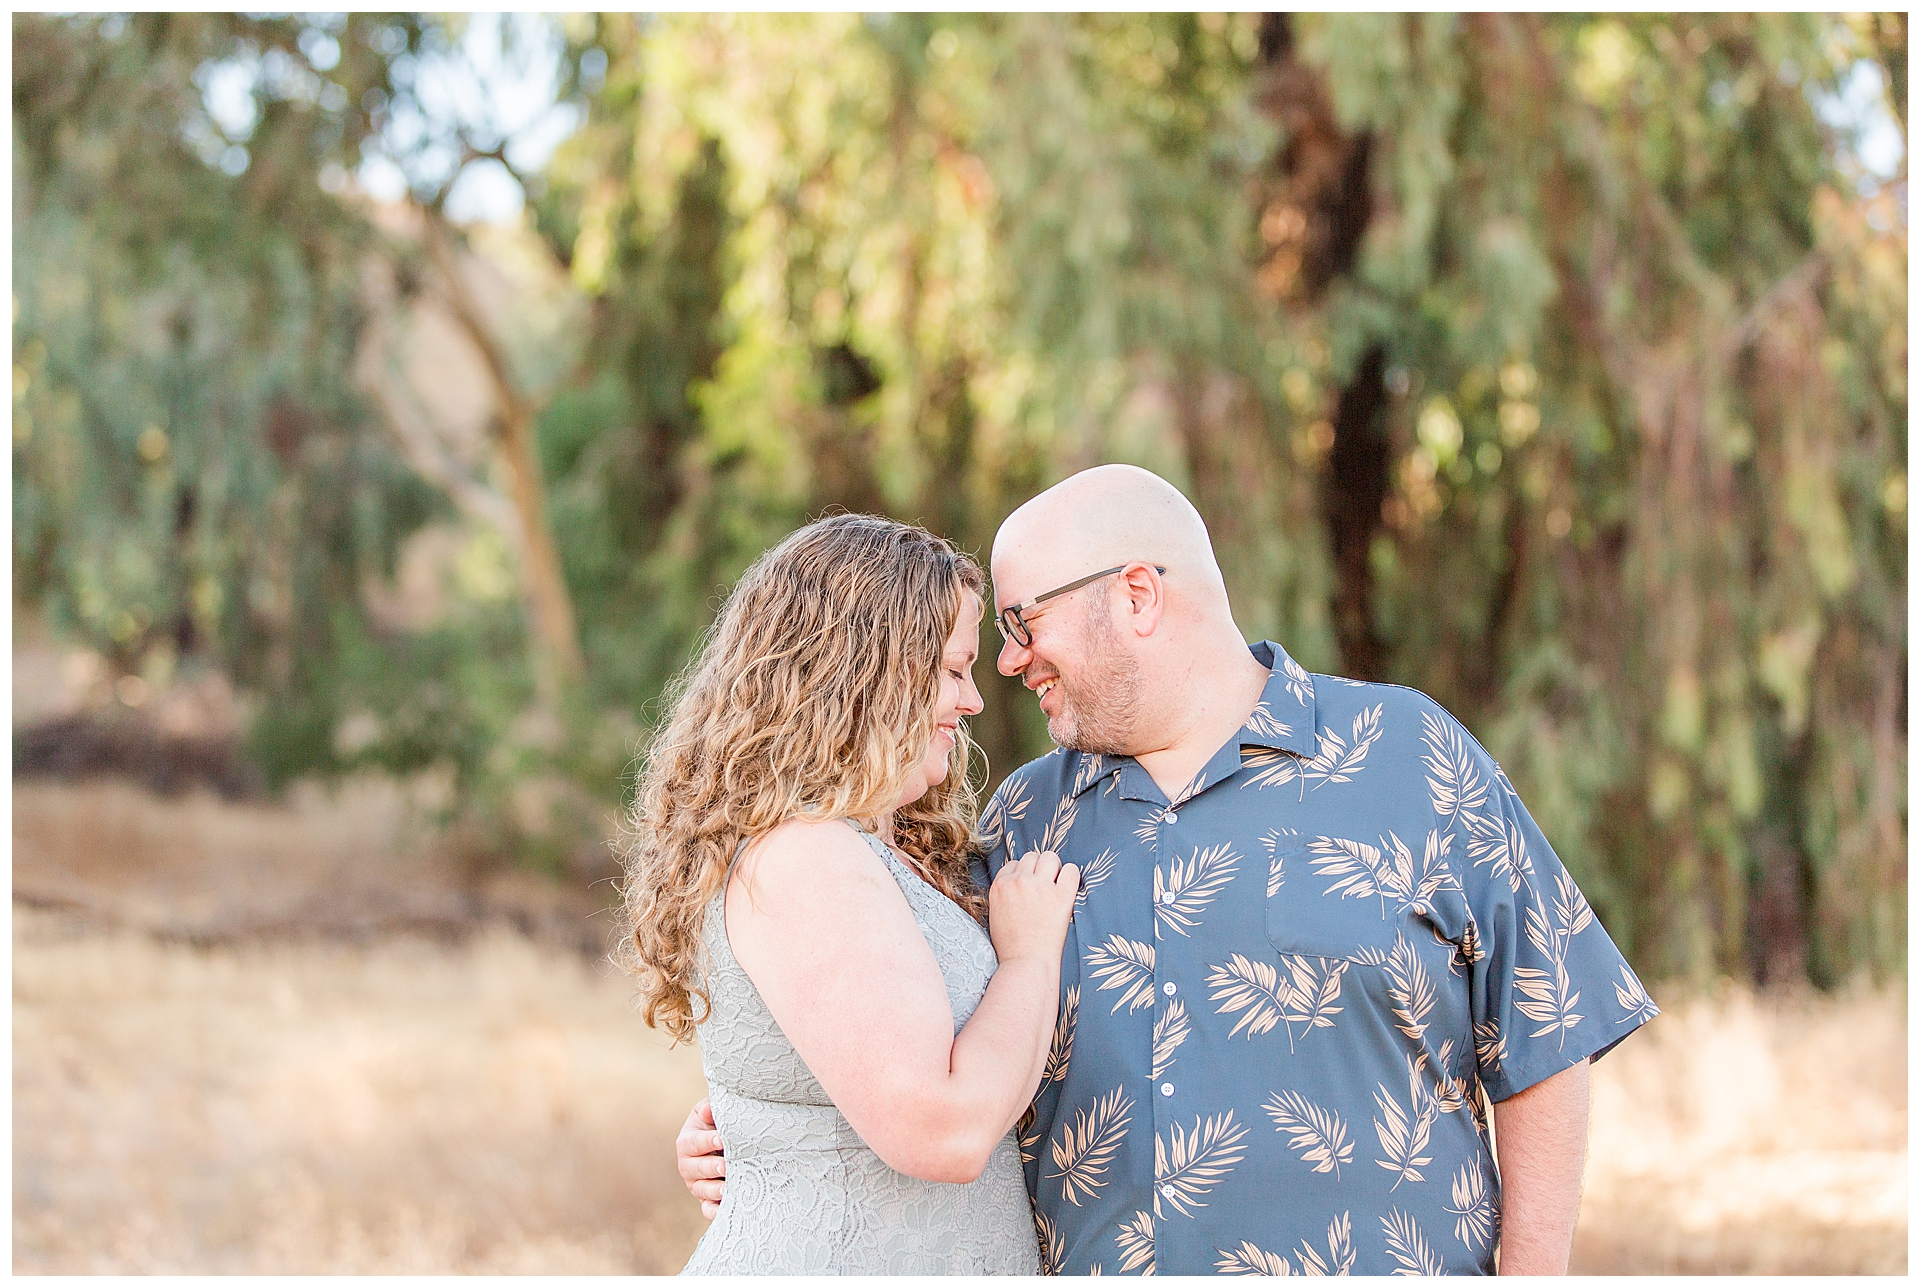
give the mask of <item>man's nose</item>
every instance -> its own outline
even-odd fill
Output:
[[[1023,672],[1030,658],[1030,650],[1009,636],[1004,642],[996,660],[996,668],[1000,674],[1010,677],[1016,676]]]

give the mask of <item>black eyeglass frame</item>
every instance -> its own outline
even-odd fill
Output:
[[[1024,614],[1046,601],[1065,595],[1102,578],[1122,572],[1133,564],[1128,563],[1094,573],[1045,593],[1000,610],[996,615],[996,625],[1004,641],[1016,643],[1022,648],[1031,647],[1031,631]],[[1164,566],[1150,565],[1159,574],[1164,576],[1167,570]]]

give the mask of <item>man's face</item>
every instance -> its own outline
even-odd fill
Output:
[[[1021,677],[1026,687],[1037,693],[1042,711],[1047,715],[1049,735],[1060,746],[1100,754],[1128,754],[1132,751],[1139,682],[1137,662],[1125,649],[1113,622],[1109,600],[1112,583],[1094,583],[1044,604],[1027,617],[1031,642],[1024,646],[1012,639],[1005,640],[996,667],[1004,675]],[[999,608],[1017,600],[1000,595]]]

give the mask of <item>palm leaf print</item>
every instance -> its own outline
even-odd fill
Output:
[[[1516,1010],[1543,1026],[1530,1035],[1537,1038],[1559,1030],[1562,1049],[1567,1031],[1576,1026],[1583,1017],[1571,1009],[1579,1003],[1580,993],[1573,989],[1564,963],[1567,945],[1572,933],[1565,919],[1558,926],[1550,925],[1546,915],[1537,904],[1529,904],[1526,911],[1526,939],[1548,961],[1548,969],[1516,966],[1513,971],[1515,989],[1521,996],[1515,1000]],[[1581,906],[1590,922],[1591,912],[1581,900]]]
[[[1494,877],[1506,879],[1516,894],[1524,887],[1532,889],[1533,868],[1523,833],[1516,823],[1500,821],[1488,818],[1470,827],[1468,854],[1475,867],[1490,866]]]
[[[1154,950],[1152,946],[1128,940],[1115,932],[1104,944],[1091,946],[1086,952],[1085,961],[1093,978],[1101,981],[1098,991],[1121,990],[1121,995],[1109,1012],[1116,1013],[1124,1004],[1130,1012],[1151,1005],[1153,997],[1152,974],[1154,967]]]
[[[1082,753],[1068,796],[1077,797],[1099,777],[1104,767],[1104,757],[1097,753]]]
[[[1454,834],[1436,829],[1429,832],[1413,893],[1415,901],[1424,904],[1440,891],[1446,889],[1460,890],[1460,885],[1448,859]]]
[[[1559,956],[1560,938],[1548,921],[1545,912],[1536,905],[1528,904],[1524,917],[1526,938],[1540,954],[1550,959]]]
[[[1593,912],[1585,897],[1568,873],[1563,868],[1556,877],[1557,892],[1554,910],[1557,918],[1564,931],[1564,937],[1572,938],[1593,923]]]
[[[1056,1275],[1060,1273],[1059,1267],[1064,1257],[1064,1241],[1055,1224],[1044,1212],[1035,1208],[1035,1221],[1043,1272],[1047,1275]]]
[[[1274,715],[1264,697],[1256,706],[1246,721],[1246,727],[1259,736],[1279,739],[1291,737],[1293,729]]]
[[[1268,898],[1272,898],[1284,884],[1283,860],[1285,856],[1280,847],[1282,841],[1291,839],[1298,835],[1289,829],[1270,829],[1260,840],[1269,857],[1269,867],[1266,892]]]
[[[1435,1063],[1436,1084],[1433,1094],[1437,1109],[1443,1113],[1458,1112],[1474,1101],[1474,1087],[1469,1075],[1451,1072],[1453,1040],[1448,1038],[1441,1043]]]
[[[1422,712],[1422,730],[1427,752],[1423,757],[1431,799],[1437,815],[1450,820],[1458,820],[1469,815],[1477,815],[1486,807],[1489,785],[1482,779],[1457,726],[1444,723],[1430,712]]]
[[[1283,659],[1283,673],[1287,690],[1296,700],[1304,704],[1311,693],[1311,681],[1307,672],[1289,657]]]
[[[1152,1214],[1137,1210],[1131,1219],[1121,1222],[1114,1238],[1122,1256],[1120,1269],[1123,1273],[1139,1270],[1145,1275],[1154,1275],[1154,1227]]]
[[[1168,1136],[1155,1136],[1155,1189],[1154,1212],[1158,1218],[1162,1199],[1182,1216],[1192,1215],[1192,1209],[1207,1205],[1200,1198],[1211,1191],[1244,1156],[1245,1127],[1235,1123],[1231,1109],[1222,1114],[1196,1120],[1192,1133],[1185,1132],[1178,1123],[1171,1124]]]
[[[1246,1011],[1230,1032],[1229,1037],[1237,1036],[1244,1028],[1250,1037],[1271,1031],[1280,1021],[1283,1011],[1294,1001],[1291,981],[1281,979],[1273,966],[1235,953],[1226,964],[1211,967],[1205,981],[1213,991],[1209,999],[1222,1004],[1216,1008],[1217,1015]]]
[[[1294,1001],[1298,1004],[1286,1013],[1287,1021],[1303,1023],[1305,1030],[1335,1027],[1332,1017],[1343,1009],[1331,1004],[1340,997],[1342,981],[1349,963],[1343,959],[1320,958],[1307,955],[1288,955],[1284,960],[1292,977]]]
[[[1433,1123],[1437,1115],[1437,1106],[1431,1098],[1423,1094],[1419,1073],[1425,1059],[1424,1054],[1409,1058],[1411,1110],[1403,1108],[1383,1084],[1376,1084],[1375,1100],[1382,1114],[1374,1122],[1384,1155],[1375,1161],[1378,1166],[1398,1174],[1391,1190],[1408,1180],[1419,1182],[1425,1179],[1419,1169],[1433,1160],[1422,1152],[1428,1148]]]
[[[1104,1276],[1103,1266],[1100,1263],[1096,1262],[1089,1266],[1087,1273],[1089,1277]]]
[[[1382,706],[1378,704],[1370,710],[1363,709],[1355,718],[1352,727],[1352,743],[1347,743],[1330,729],[1321,734],[1316,755],[1303,767],[1303,776],[1308,779],[1320,778],[1312,790],[1328,783],[1347,783],[1360,771],[1370,748],[1380,735]]]
[[[1165,815],[1165,810],[1158,810],[1133,825],[1133,839],[1148,848],[1160,848],[1160,821]]]
[[[1176,999],[1170,1001],[1155,1020],[1152,1031],[1152,1061],[1150,1077],[1158,1080],[1172,1065],[1175,1051],[1190,1036],[1190,1022],[1183,1004]]]
[[[1337,1113],[1315,1104],[1296,1091],[1287,1091],[1270,1096],[1263,1107],[1275,1124],[1277,1130],[1290,1136],[1289,1148],[1300,1152],[1302,1161],[1311,1164],[1314,1173],[1331,1173],[1338,1179],[1340,1166],[1351,1162],[1354,1145],[1348,1138],[1346,1126]]]
[[[1058,854],[1064,846],[1077,815],[1077,798],[1069,795],[1061,798],[1037,848],[1043,851]]]
[[[1004,845],[1007,859],[1016,858],[1016,841],[1011,824],[1024,821],[1030,805],[1028,778],[1022,777],[1006,781],[990,802],[979,824],[979,830],[990,851]]]
[[[1071,1055],[1076,1028],[1080,989],[1078,985],[1073,985],[1066,993],[1061,1005],[1043,1075],[1043,1083],[1064,1080]]]
[[[1388,983],[1388,993],[1396,1027],[1407,1037],[1417,1042],[1423,1037],[1426,1029],[1425,1019],[1435,1003],[1436,995],[1426,968],[1404,934],[1396,933],[1396,941],[1384,964]]]
[[[1513,971],[1515,988],[1520,995],[1514,1006],[1524,1015],[1542,1026],[1529,1035],[1536,1038],[1558,1031],[1562,1050],[1566,1031],[1576,1026],[1583,1017],[1570,1009],[1579,1002],[1580,993],[1572,991],[1563,960],[1554,960],[1549,970],[1516,966]]]
[[[1491,1019],[1473,1026],[1473,1037],[1476,1059],[1483,1069],[1496,1070],[1506,1055],[1506,1040],[1496,1020]]]
[[[1303,1274],[1313,1276],[1345,1276],[1351,1273],[1356,1256],[1351,1236],[1350,1212],[1344,1212],[1330,1221],[1327,1234],[1328,1254],[1324,1261],[1312,1246],[1303,1240],[1295,1250],[1300,1260]]]
[[[1486,950],[1481,941],[1477,923],[1469,917],[1465,925],[1456,953],[1462,967],[1468,967],[1481,961],[1486,957]]]
[[[1034,1107],[1030,1104],[1023,1114],[1017,1125],[1017,1141],[1022,1164],[1031,1163],[1037,1161],[1040,1139],[1037,1129],[1037,1113]]]
[[[1616,1000],[1628,1014],[1616,1023],[1624,1023],[1637,1018],[1643,1021],[1651,1018],[1658,1013],[1657,1008],[1641,983],[1624,963],[1620,967],[1623,983],[1615,985]]]
[[[1390,831],[1381,841],[1382,864],[1376,880],[1383,893],[1391,895],[1404,907],[1414,901],[1417,876],[1411,851],[1395,832]]]
[[[1076,909],[1084,905],[1090,890],[1104,883],[1113,873],[1118,856],[1115,850],[1108,848],[1088,863],[1081,871],[1080,888],[1075,898]]]
[[[1215,1265],[1216,1270],[1224,1274],[1287,1276],[1294,1274],[1291,1264],[1282,1256],[1264,1251],[1249,1241],[1242,1241],[1238,1248],[1231,1251],[1216,1249],[1221,1254]]]
[[[1270,788],[1283,786],[1300,778],[1301,759],[1293,753],[1279,748],[1255,748],[1243,747],[1241,752],[1242,766],[1255,771],[1242,784],[1243,790],[1249,787]]]
[[[1107,1183],[1106,1172],[1125,1137],[1133,1102],[1117,1087],[1087,1108],[1077,1109],[1074,1122],[1050,1146],[1051,1159],[1056,1169],[1048,1175],[1062,1181],[1062,1196],[1077,1207]]]
[[[1396,1276],[1437,1276],[1445,1272],[1443,1264],[1423,1235],[1411,1215],[1394,1208],[1382,1218],[1388,1252],[1399,1265],[1392,1273]]]
[[[980,822],[980,830],[985,835],[996,835],[1008,822],[1023,821],[1029,808],[1028,781],[1025,777],[1009,780],[997,794]]]
[[[1162,810],[1145,816],[1136,826],[1133,834],[1136,840],[1151,848],[1157,848],[1160,823],[1166,811]]]
[[[1171,858],[1164,875],[1159,866],[1154,868],[1154,887],[1155,938],[1161,938],[1163,926],[1185,936],[1197,922],[1199,914],[1235,875],[1238,858],[1229,845],[1224,844],[1197,851],[1189,859]]]
[[[1381,852],[1372,846],[1342,838],[1318,836],[1309,841],[1310,865],[1319,876],[1337,878],[1326,890],[1325,894],[1356,898],[1374,897],[1381,894],[1380,874],[1383,863]]]
[[[1494,1236],[1496,1212],[1486,1174],[1477,1161],[1470,1160],[1462,1165],[1452,1182],[1451,1200],[1445,1209],[1456,1216],[1454,1231],[1456,1238],[1471,1250],[1490,1245]]]

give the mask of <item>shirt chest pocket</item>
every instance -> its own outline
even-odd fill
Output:
[[[1397,901],[1364,887],[1365,893],[1353,894],[1353,885],[1341,890],[1339,873],[1319,873],[1309,866],[1315,856],[1309,854],[1304,842],[1286,843],[1275,849],[1264,912],[1267,935],[1278,954],[1315,956],[1378,964],[1391,949],[1402,921]]]

